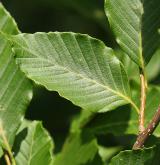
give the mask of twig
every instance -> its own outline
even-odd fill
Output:
[[[145,145],[144,144],[151,134],[153,133],[155,129],[158,125],[160,121],[160,105],[152,120],[148,125],[146,129],[141,133],[139,134],[135,143],[133,146],[133,150],[136,150],[141,148]]]
[[[140,74],[141,90],[141,97],[140,101],[141,101],[140,107],[139,120],[139,133],[143,132],[145,130],[144,123],[145,117],[144,119],[145,111],[146,97],[146,85],[144,72],[140,70],[141,73]]]

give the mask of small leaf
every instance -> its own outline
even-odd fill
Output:
[[[122,150],[122,147],[117,146],[115,147],[109,147],[99,146],[99,153],[103,161],[103,163],[104,161],[106,165],[106,161],[108,163],[112,157]]]
[[[73,119],[71,124],[70,131],[72,133],[79,132],[81,129],[82,128],[89,122],[93,119],[96,114],[91,112],[92,111],[87,111],[83,110],[79,113],[81,114],[76,115]]]
[[[117,42],[129,57],[135,62],[142,68],[144,68],[144,65],[147,64],[159,46],[160,44],[160,38],[158,32],[158,28],[160,27],[160,23],[159,14],[160,13],[159,0],[152,0],[150,1],[146,0],[140,1],[142,0],[106,0],[105,6],[105,10],[110,23],[112,29],[115,34]]]
[[[103,112],[108,111],[114,109],[119,106],[124,104],[131,103],[138,110],[130,98],[130,93],[128,80],[124,69],[121,63],[115,56],[112,50],[108,48],[100,41],[96,39],[90,37],[86,35],[77,34],[73,33],[62,33],[57,32],[53,33],[20,34],[12,38],[14,42],[14,50],[16,53],[17,62],[19,63],[22,70],[26,75],[37,83],[43,85],[48,89],[57,91],[64,97],[70,100],[77,105],[81,106],[84,109],[96,112]]]
[[[67,140],[63,147],[63,149],[61,153],[57,155],[53,164],[56,165],[80,165],[84,164],[87,165],[91,165],[95,164],[98,165],[102,165],[102,162],[99,156],[98,155],[98,145],[96,140],[93,135],[88,132],[84,132],[86,131],[82,132],[78,132],[70,135]]]
[[[154,165],[158,165],[159,163],[160,146],[159,145],[149,148],[139,150],[135,151],[127,150],[129,151],[123,151],[119,153],[119,154],[112,158],[111,163],[110,161],[110,165],[123,165],[127,164],[132,165],[152,165],[150,164]]]
[[[52,163],[53,156],[52,151],[53,153],[53,145],[51,137],[49,136],[47,132],[43,127],[41,123],[39,122],[33,121],[35,122],[24,122],[21,127],[16,137],[15,142],[14,149],[16,164],[19,165],[37,165],[35,164],[42,165],[48,165]]]
[[[131,60],[121,49],[118,48],[114,50],[114,51],[116,55],[120,60],[123,64],[129,78],[129,80],[133,80],[139,82],[139,69],[135,62]],[[146,67],[147,80],[150,81],[154,80],[160,73],[160,67],[159,63],[160,53],[160,49],[158,49],[153,56]]]
[[[131,60],[122,50],[123,49],[118,48],[114,50],[114,51],[116,55],[123,64],[128,76],[129,80],[134,80],[138,82],[139,82],[139,69],[135,62]]]
[[[154,80],[160,73],[160,66],[159,62],[160,56],[160,49],[158,49],[150,61],[146,68],[147,78],[149,80]]]
[[[32,97],[32,86],[29,80],[26,79],[24,75],[19,69],[16,64],[13,57],[13,53],[9,42],[3,33],[12,34],[18,34],[18,30],[16,25],[13,19],[0,3],[0,32],[1,30],[0,37],[0,135],[4,143],[10,143],[8,144],[4,144],[4,146],[6,146],[9,150],[9,144],[12,145],[13,143],[16,132],[20,124],[23,119],[27,106],[29,103]]]

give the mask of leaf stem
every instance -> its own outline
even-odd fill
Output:
[[[139,115],[140,111],[136,104],[131,100],[129,101],[130,103]]]
[[[145,112],[146,98],[146,80],[144,72],[144,70],[140,69],[140,76],[141,90],[140,106],[139,121],[139,133],[143,132],[145,129],[144,125],[145,119]]]
[[[5,148],[4,149],[8,152],[5,152],[4,157],[7,164],[8,165],[12,165],[10,164],[15,165],[16,165],[15,160],[13,156],[12,152],[10,148],[10,146],[7,139],[5,135],[5,133],[2,126],[2,123],[0,123],[0,135],[2,138]]]
[[[7,151],[4,155],[5,160],[7,165],[11,165],[11,163],[8,153],[7,155]]]
[[[133,146],[132,150],[133,148],[133,150],[137,150],[143,147],[144,145],[144,144],[149,137],[154,131],[158,125],[160,121],[160,105],[154,116],[151,122],[150,122],[145,130],[139,134],[135,143]]]

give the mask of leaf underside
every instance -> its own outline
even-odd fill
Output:
[[[123,67],[119,60],[115,56],[112,50],[108,48],[100,41],[92,38],[87,35],[78,34],[72,33],[62,33],[57,32],[53,33],[49,33],[21,34],[16,36],[12,38],[14,46],[14,50],[16,54],[16,58],[23,72],[25,72],[28,77],[33,80],[37,83],[43,85],[50,90],[54,90],[59,92],[62,96],[70,100],[77,105],[81,106],[84,109],[96,112],[103,112],[114,109],[117,107],[131,102],[130,97],[129,85],[127,77]]]

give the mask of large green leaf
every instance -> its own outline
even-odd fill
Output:
[[[102,114],[97,114],[95,115],[91,113],[82,113],[79,119],[74,121],[71,128],[71,132],[75,132],[85,124],[87,129],[95,134],[103,134],[112,133],[115,135],[133,134],[137,134],[138,132],[138,116],[136,112],[128,106],[123,106],[113,111]],[[152,118],[154,114],[158,108],[159,104],[160,92],[160,88],[156,87],[151,87],[148,92],[146,105],[145,120],[145,124],[147,125]],[[160,129],[159,125],[158,127],[153,134],[159,137],[160,136],[160,132],[159,127]],[[91,119],[90,123],[87,119]]]
[[[63,147],[63,149],[61,153],[57,155],[53,164],[56,165],[84,165],[91,165],[95,164],[97,165],[101,165],[103,164],[101,159],[98,154],[98,146],[97,142],[95,138],[91,133],[85,131],[83,132],[78,132],[70,135],[66,141]]]
[[[134,104],[130,98],[130,94],[128,80],[124,69],[121,63],[115,56],[112,50],[108,48],[100,41],[96,39],[92,38],[87,35],[78,34],[72,33],[61,33],[57,32],[53,33],[49,33],[21,34],[12,38],[14,41],[14,50],[16,53],[17,62],[19,63],[22,70],[26,75],[37,83],[44,85],[47,89],[51,90],[55,90],[59,92],[62,96],[70,100],[74,103],[80,106],[85,109],[98,112],[103,112],[114,109],[119,106],[124,104],[131,103],[137,110],[137,108]]]
[[[144,68],[144,65],[148,63],[152,56],[159,46],[160,44],[160,37],[158,34],[158,28],[160,27],[160,23],[159,14],[160,13],[159,0],[150,0],[152,1],[144,0],[134,0],[136,1],[130,0],[106,0],[105,6],[105,10],[109,20],[112,29],[115,34],[117,42],[121,47],[131,58],[133,60],[142,68]]]
[[[18,34],[18,30],[16,25],[14,21],[9,14],[4,8],[0,2],[0,57],[0,134],[2,142],[6,144],[3,145],[8,149],[9,149],[9,144],[12,145],[14,140],[15,134],[20,124],[23,119],[26,108],[30,101],[32,96],[32,89],[31,91],[32,86],[29,80],[26,79],[24,75],[19,69],[16,64],[14,60],[13,55],[10,44],[3,34],[3,33],[12,34]]]
[[[40,122],[35,122],[37,121],[31,122],[27,122],[25,120],[20,129],[20,130],[17,135],[15,140],[14,151],[16,163],[18,165],[37,165],[35,164],[42,165],[48,165],[52,163],[53,157],[53,143],[51,137],[49,136],[47,131],[45,130]]]
[[[119,154],[112,158],[111,163],[110,161],[110,165],[140,165],[158,165],[159,163],[160,146],[158,145],[150,148],[143,149],[136,151],[130,151],[132,150],[124,151],[120,152]]]

